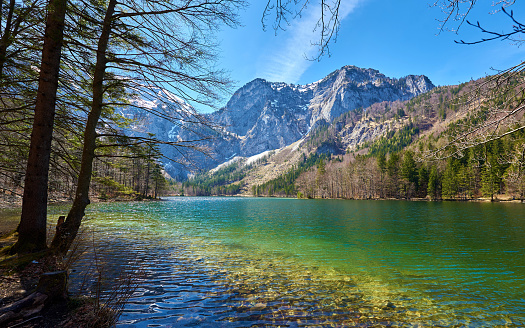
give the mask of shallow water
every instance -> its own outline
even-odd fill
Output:
[[[207,327],[308,326],[352,326],[363,327],[384,326],[407,327],[520,327],[525,325],[525,205],[480,203],[376,201],[307,200],[264,198],[181,198],[161,202],[100,204],[90,206],[85,225],[94,230],[97,262],[105,266],[105,276],[114,277],[139,265],[144,272],[139,287],[125,308],[119,327],[168,327],[191,326]],[[95,262],[91,252],[77,263],[72,276],[73,289],[82,286],[82,272]],[[50,215],[59,215],[61,208],[53,208]],[[91,280],[83,285],[93,289]],[[109,289],[111,281],[102,287]]]

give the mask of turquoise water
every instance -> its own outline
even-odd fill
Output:
[[[214,327],[286,326],[295,327],[311,326],[480,327],[525,327],[525,206],[521,204],[439,202],[313,200],[262,198],[169,198],[164,202],[97,204],[90,207],[85,225],[94,231],[98,260],[106,265],[107,276],[115,275],[137,265],[145,271],[139,287],[127,305],[119,323],[120,327],[168,327],[191,326]],[[78,278],[94,260],[89,256],[77,263],[72,281],[78,285]]]

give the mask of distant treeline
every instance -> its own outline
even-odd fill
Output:
[[[460,143],[455,144],[453,140],[463,140],[465,131],[481,126],[494,114],[494,109],[515,106],[514,102],[505,103],[503,96],[487,97],[473,106],[469,99],[480,92],[475,81],[454,86],[438,87],[429,92],[406,101],[376,103],[365,109],[359,108],[343,114],[332,122],[316,126],[309,134],[299,149],[303,154],[300,160],[287,171],[276,178],[257,185],[250,184],[254,179],[245,179],[250,173],[251,166],[245,166],[239,163],[232,164],[213,173],[202,173],[183,185],[183,193],[189,195],[234,195],[240,193],[256,196],[268,196],[312,198],[379,199],[411,199],[416,198],[462,200],[482,197],[491,199],[498,198],[523,199],[525,187],[525,130],[512,126],[502,126],[497,129],[497,137],[485,136],[487,140],[463,147]],[[355,128],[362,129],[367,126],[388,131],[380,137],[348,145],[341,139]],[[519,101],[523,101],[514,90],[517,79],[512,79],[509,94]],[[439,151],[446,148],[447,152]]]
[[[238,162],[235,162],[224,167],[212,173],[204,172],[198,174],[194,177],[182,183],[181,191],[181,195],[196,196],[225,195],[234,195],[238,194],[243,186],[243,184],[237,181],[242,180],[253,166],[251,165],[243,165]],[[266,156],[258,161],[258,163],[266,162]]]
[[[261,185],[256,185],[252,186],[252,194],[256,196],[264,195],[269,196],[277,195],[284,196],[295,196],[298,192],[296,184],[297,179],[311,168],[315,166],[320,167],[324,166],[324,162],[330,158],[330,156],[326,154],[319,154],[313,153],[307,158],[303,153],[302,157],[298,164],[293,167],[286,173]]]
[[[131,147],[127,149],[123,149],[112,152],[110,157],[105,157],[103,153],[93,161],[92,183],[90,193],[92,197],[104,200],[116,198],[129,199],[156,198],[168,192],[171,188],[172,182],[163,176],[162,168],[156,158],[144,148]],[[48,190],[51,200],[73,200],[74,193],[77,177],[81,151],[72,147],[67,149],[68,154],[52,154]],[[1,156],[0,165],[8,168],[0,176],[0,198],[5,201],[13,203],[22,196],[24,179],[23,168],[26,162],[17,156],[10,156],[7,152]],[[10,153],[18,150],[9,149]]]
[[[471,148],[460,158],[451,157],[447,159],[430,162],[417,162],[413,151],[407,150],[387,154],[381,152],[373,156],[334,156],[330,158],[310,156],[317,159],[307,170],[303,165],[276,179],[259,186],[254,186],[252,194],[256,196],[288,196],[296,194],[300,198],[331,198],[364,199],[394,198],[399,199],[425,198],[432,199],[470,199],[484,197],[493,199],[504,194],[508,197],[523,200],[525,188],[525,180],[522,173],[523,161],[510,162],[501,160],[515,153],[516,146],[521,145],[517,141],[525,137],[525,131],[514,135]]]

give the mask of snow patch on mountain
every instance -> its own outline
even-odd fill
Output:
[[[247,158],[244,164],[246,165],[250,165],[253,164],[262,159],[266,156],[269,156],[272,151],[273,150],[268,150],[261,153]]]
[[[223,109],[205,115],[205,119],[223,128],[213,130],[202,127],[195,127],[189,123],[174,124],[170,123],[162,123],[154,119],[146,120],[149,132],[155,133],[160,138],[167,141],[202,139],[202,136],[212,136],[207,140],[202,141],[198,144],[209,149],[211,157],[197,153],[187,154],[182,159],[190,159],[202,169],[206,170],[238,157],[251,158],[289,145],[308,136],[311,130],[320,124],[330,123],[335,118],[346,112],[360,108],[365,108],[377,102],[387,101],[406,100],[431,90],[434,86],[425,75],[410,75],[400,79],[390,78],[373,69],[364,69],[353,66],[345,66],[316,82],[304,85],[297,85],[280,82],[269,82],[263,79],[256,79],[237,89]],[[194,113],[194,108],[175,95],[163,94],[173,101],[173,106],[180,112]],[[188,175],[188,168],[173,163],[167,169],[171,175],[183,178]],[[167,158],[182,158],[176,149],[162,148]],[[142,105],[166,112],[171,108],[161,109],[159,103],[144,101]],[[347,136],[351,144],[360,136]]]

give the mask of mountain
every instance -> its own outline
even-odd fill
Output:
[[[178,150],[168,147],[161,148],[167,158],[198,163],[200,169],[208,170],[236,156],[248,157],[268,151],[282,148],[306,137],[312,129],[331,122],[342,114],[356,109],[368,107],[375,103],[386,101],[405,101],[435,88],[425,75],[410,75],[399,79],[387,77],[376,70],[359,68],[354,66],[344,66],[319,81],[305,85],[297,85],[256,79],[246,84],[235,92],[224,108],[204,116],[207,120],[222,127],[219,133],[212,133],[214,138],[199,144],[211,150],[211,157],[197,153],[181,155]],[[156,134],[159,139],[170,141],[200,139],[200,135],[211,133],[200,128],[195,128],[187,124],[175,125],[171,123],[161,123],[155,118],[145,118],[145,129]],[[186,178],[189,172],[188,167],[172,162],[166,163],[166,169],[170,175],[182,179]],[[179,102],[179,107],[188,105]]]
[[[199,174],[182,185],[184,193],[188,195],[218,195],[299,196],[299,192],[308,197],[353,198],[373,198],[426,197],[431,166],[439,167],[433,182],[452,176],[450,172],[446,174],[441,170],[450,165],[455,174],[463,174],[462,178],[452,179],[448,185],[458,187],[465,184],[466,173],[457,171],[459,164],[447,161],[415,164],[413,155],[405,158],[405,154],[426,154],[442,146],[457,131],[457,127],[477,121],[481,118],[473,112],[471,107],[464,99],[483,81],[473,81],[456,86],[439,87],[409,100],[384,101],[375,103],[368,107],[348,111],[328,123],[318,125],[309,132],[307,136],[285,147],[250,157],[236,157],[207,172]],[[478,162],[461,161],[463,166],[471,165],[477,172],[476,178],[470,182],[479,187],[481,172]],[[437,197],[441,189],[437,185],[431,197]],[[379,158],[388,156],[388,164],[384,161],[382,169]],[[486,157],[476,153],[473,161]],[[501,145],[493,149],[504,149]],[[383,179],[386,173],[390,179]],[[474,193],[480,193],[477,188]],[[443,195],[453,195],[449,192]]]

